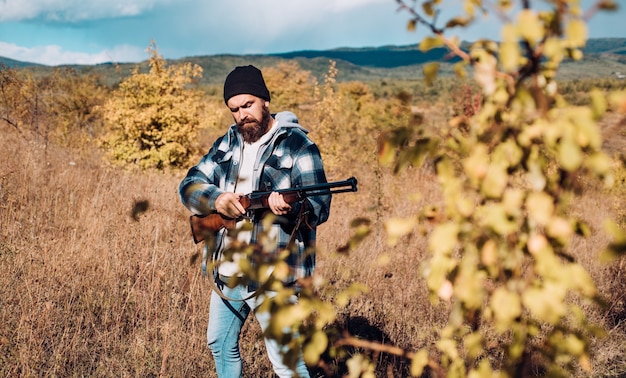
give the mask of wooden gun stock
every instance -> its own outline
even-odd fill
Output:
[[[347,180],[295,188],[283,189],[274,191],[282,194],[285,201],[291,204],[311,196],[326,195],[347,192],[357,192],[357,182],[356,178],[352,177]],[[194,215],[190,216],[190,223],[193,239],[196,244],[214,235],[223,228],[229,229],[233,229],[238,219],[228,218],[216,212],[205,215]],[[245,210],[268,208],[268,199],[272,191],[264,191],[266,192],[255,191],[240,198],[240,201]]]

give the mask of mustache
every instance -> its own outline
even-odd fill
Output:
[[[246,117],[238,122],[237,124],[238,126],[242,126],[248,124],[260,123],[259,121],[252,117]]]

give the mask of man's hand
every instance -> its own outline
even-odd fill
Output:
[[[216,211],[226,217],[235,219],[245,214],[245,210],[238,199],[244,194],[238,193],[225,192],[219,195],[215,201],[215,205]]]
[[[284,201],[283,195],[277,192],[272,192],[268,198],[268,203],[271,211],[276,215],[283,215],[287,214],[290,209],[291,211],[291,205]]]

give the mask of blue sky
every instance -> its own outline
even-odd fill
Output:
[[[148,59],[146,49],[152,40],[156,42],[159,52],[166,58],[178,58],[198,55],[275,53],[311,49],[329,49],[341,47],[374,47],[386,45],[403,45],[416,43],[427,34],[425,29],[419,27],[415,33],[406,30],[409,13],[399,12],[396,0],[0,0],[0,56],[18,60],[50,65],[69,64],[95,64],[105,62],[136,62]],[[618,12],[597,14],[590,22],[590,37],[626,37],[626,10],[622,0],[616,0],[622,6]],[[448,36],[459,33],[462,40],[472,41],[484,37],[497,38],[502,23],[492,16],[480,26],[469,30],[457,29]],[[463,0],[444,0],[444,15],[451,15],[454,9],[461,9]],[[582,0],[585,9],[595,0]]]

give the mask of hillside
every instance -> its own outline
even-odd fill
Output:
[[[421,78],[421,65],[428,62],[437,61],[442,63],[440,74],[444,76],[452,74],[451,66],[458,59],[450,56],[445,48],[434,49],[425,53],[420,51],[416,45],[357,48],[344,48],[328,50],[306,50],[263,55],[211,55],[187,57],[168,61],[173,64],[191,62],[202,67],[204,73],[200,84],[207,85],[220,84],[229,71],[236,65],[253,64],[261,67],[274,65],[280,61],[291,60],[297,61],[303,69],[311,71],[320,80],[327,71],[329,59],[336,60],[339,72],[338,81],[375,81],[389,79],[403,80]],[[626,73],[626,38],[589,39],[585,52],[584,60],[576,62],[565,62],[561,67],[560,78],[566,80],[585,78],[596,78],[613,77],[616,72]],[[72,67],[84,72],[101,75],[107,83],[114,84],[137,67],[136,63],[106,63],[95,65],[76,65],[60,67]],[[0,57],[0,64],[10,67],[27,68],[38,74],[45,75],[56,68],[9,59]],[[147,61],[139,63],[140,67],[147,69]]]

